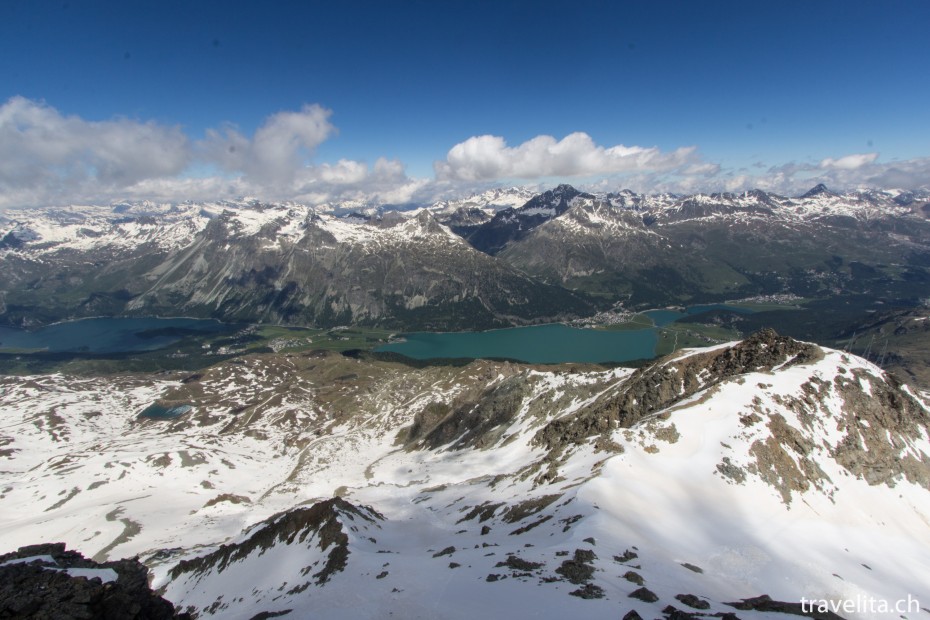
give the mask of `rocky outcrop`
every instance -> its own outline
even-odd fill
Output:
[[[553,421],[537,433],[534,441],[548,449],[558,451],[568,445],[578,443],[590,437],[611,431],[617,428],[629,428],[652,414],[672,406],[727,379],[749,372],[770,371],[779,366],[812,362],[823,358],[823,352],[815,345],[780,336],[771,329],[765,329],[730,347],[676,358],[662,360],[638,371],[625,383],[621,392],[616,396],[581,410],[575,415]]]
[[[325,564],[320,570],[312,575],[317,586],[325,584],[334,573],[342,571],[346,565],[349,553],[348,548],[349,539],[343,528],[342,518],[358,518],[373,523],[376,519],[383,520],[383,516],[368,508],[359,508],[340,498],[336,497],[306,508],[301,507],[273,516],[252,530],[251,534],[243,542],[223,545],[210,554],[189,560],[183,560],[170,571],[169,576],[173,581],[188,575],[194,577],[210,572],[222,573],[229,565],[246,559],[255,552],[261,553],[276,545],[315,544],[324,552],[329,551]]]
[[[0,618],[27,618],[65,620],[76,619],[125,620],[147,620],[190,619],[189,614],[176,612],[172,603],[158,596],[149,588],[147,569],[135,559],[98,563],[86,558],[79,552],[66,550],[64,542],[21,547],[17,552],[0,555]]]
[[[800,395],[778,397],[777,401],[796,415],[801,423],[800,429],[788,425],[780,415],[768,415],[770,435],[766,441],[757,440],[750,450],[756,461],[749,469],[780,489],[787,502],[791,491],[805,491],[810,483],[820,489],[820,481],[830,481],[814,462],[812,457],[823,449],[809,440],[806,435],[818,424],[828,424],[842,433],[841,440],[826,447],[829,456],[848,472],[872,485],[885,484],[892,487],[902,480],[930,489],[930,457],[916,445],[930,434],[930,415],[924,406],[889,373],[879,378],[860,369],[844,370],[830,381],[814,376],[804,384]],[[838,413],[829,404],[838,399],[844,404]]]
[[[737,602],[723,603],[739,610],[763,612],[775,612],[809,617],[818,620],[843,620],[842,616],[830,611],[819,611],[814,605],[773,600],[770,596],[764,594],[756,597],[747,598]]]
[[[922,452],[908,449],[913,442],[930,435],[930,416],[925,408],[899,384],[893,376],[888,375],[885,382],[871,382],[868,394],[861,389],[862,382],[869,380],[855,375],[851,378],[836,377],[833,384],[846,403],[848,410],[856,412],[856,424],[848,424],[846,438],[834,451],[833,457],[850,472],[872,484],[887,484],[894,486],[894,480],[902,476],[910,482],[930,490],[930,458]]]

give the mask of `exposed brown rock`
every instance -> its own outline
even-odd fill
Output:
[[[625,384],[623,390],[615,397],[582,410],[575,415],[554,420],[536,434],[535,442],[556,453],[568,445],[582,442],[589,437],[608,432],[616,428],[629,428],[649,415],[673,405],[726,379],[750,372],[772,369],[779,365],[805,363],[822,359],[824,353],[817,346],[777,335],[772,329],[765,329],[728,348],[691,355],[683,358],[667,358],[637,371]],[[667,440],[676,439],[672,433],[668,432]]]

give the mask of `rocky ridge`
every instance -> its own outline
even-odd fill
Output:
[[[21,547],[17,551],[0,555],[0,617],[68,620],[72,619],[129,620],[153,620],[190,619],[191,615],[176,612],[171,603],[153,593],[148,584],[148,570],[136,559],[98,563],[86,558],[77,551],[67,550],[64,543],[47,543]]]

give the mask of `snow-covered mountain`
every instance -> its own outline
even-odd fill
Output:
[[[861,190],[837,194],[820,185],[798,198],[790,198],[757,190],[737,194],[729,193],[697,194],[684,196],[671,194],[637,194],[629,190],[604,194],[584,194],[568,185],[562,185],[518,206],[500,212],[482,230],[468,236],[474,246],[494,255],[507,245],[523,238],[533,229],[563,216],[573,204],[590,208],[593,204],[609,219],[621,219],[647,226],[677,223],[692,220],[765,218],[787,223],[807,222],[848,217],[857,220],[914,216],[924,218],[927,214],[923,208],[930,196],[899,191]]]
[[[488,327],[558,318],[589,311],[589,304],[564,289],[541,283],[476,250],[436,220],[429,210],[408,213],[390,212],[380,217],[351,216],[339,217],[297,205],[213,204],[83,207],[7,212],[0,226],[0,257],[6,267],[0,275],[0,310],[8,323],[28,325],[71,317],[120,314],[209,316],[229,320],[310,323],[335,325],[362,322],[421,328]]]
[[[924,557],[930,538],[930,411],[921,397],[858,357],[761,332],[744,341],[701,350],[684,350],[639,370],[529,366],[489,361],[415,369],[395,363],[331,354],[250,356],[222,363],[196,375],[96,377],[53,375],[0,379],[0,551],[38,542],[63,541],[98,560],[140,555],[166,598],[205,617],[250,618],[260,613],[336,618],[619,617],[633,609],[644,619],[685,612],[762,618],[804,599],[930,601],[930,570]],[[192,407],[170,420],[138,417],[153,402]],[[849,617],[883,617],[862,609]]]
[[[679,303],[692,299],[724,299],[762,294],[789,293],[814,297],[850,290],[861,292],[869,288],[870,280],[882,283],[924,280],[923,268],[930,255],[930,226],[924,206],[930,202],[900,200],[900,192],[852,192],[840,195],[823,190],[792,199],[756,190],[742,194],[640,195],[628,191],[602,196],[577,196],[561,214],[530,226],[525,221],[497,235],[508,241],[497,249],[496,255],[515,267],[550,282],[603,295],[625,298],[634,305],[652,306]],[[901,269],[915,273],[902,279]]]
[[[497,212],[509,208],[518,208],[536,196],[538,192],[525,187],[513,187],[509,188],[494,188],[462,198],[440,200],[428,207],[438,215],[447,215],[461,209],[479,209],[492,215]]]
[[[502,210],[518,207],[533,199],[536,193],[526,187],[512,187],[510,188],[494,188],[462,198],[446,199],[440,200],[420,208],[429,211],[439,222],[448,227],[458,235],[466,238],[480,226],[493,218],[496,213]],[[367,214],[383,213],[384,209],[374,211],[368,208]]]
[[[521,239],[534,228],[563,214],[574,200],[580,197],[594,198],[590,195],[582,193],[568,185],[560,185],[555,188],[539,194],[518,207],[512,207],[500,211],[492,218],[469,234],[467,238],[472,245],[483,252],[494,255],[510,243]]]
[[[7,211],[0,215],[0,322],[27,326],[86,316],[179,314],[234,320],[330,325],[364,322],[406,329],[471,329],[536,322],[588,314],[619,301],[639,308],[780,293],[811,297],[870,290],[872,284],[922,298],[930,259],[930,196],[896,191],[865,190],[838,194],[819,187],[796,199],[755,190],[741,194],[644,195],[626,191],[596,196],[562,185],[495,212],[491,205],[514,204],[527,196],[527,189],[497,190],[464,201],[405,211],[364,208],[350,212],[252,201],[170,204],[142,203]]]

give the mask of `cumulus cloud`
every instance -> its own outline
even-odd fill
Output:
[[[312,179],[338,185],[359,183],[367,177],[369,173],[368,166],[358,161],[341,159],[334,164],[324,163],[314,170],[310,171],[309,175]]]
[[[49,105],[14,96],[0,107],[0,188],[4,193],[29,194],[40,188],[65,192],[89,183],[104,186],[124,186],[152,178],[175,175],[181,172],[189,163],[189,142],[179,128],[125,119],[102,121],[87,121],[75,116],[64,116]]]
[[[423,192],[432,183],[426,179],[413,179],[407,176],[403,165],[400,161],[379,158],[372,167],[349,160],[341,160],[333,165],[325,164],[307,169],[303,177],[303,182],[294,190],[293,199],[312,204],[329,203],[347,200],[388,204],[406,204],[412,202],[417,198],[424,199]]]
[[[908,189],[927,188],[930,177],[930,158],[916,158],[902,161],[880,162],[878,153],[844,155],[834,158],[826,158],[817,163],[805,162],[789,162],[751,174],[747,170],[733,171],[721,171],[717,175],[701,180],[693,176],[653,179],[658,187],[663,187],[670,191],[685,191],[691,188],[699,188],[695,191],[724,191],[739,192],[757,188],[786,195],[796,196],[821,183],[832,189],[839,191],[861,188],[885,188]]]
[[[332,112],[318,105],[304,105],[299,112],[279,112],[269,117],[256,131],[251,139],[245,137],[233,127],[228,126],[220,130],[209,129],[206,133],[206,138],[200,145],[205,157],[229,172],[240,173],[260,184],[277,184],[292,182],[313,155],[317,147],[337,130],[329,121]]]
[[[863,154],[852,154],[841,157],[837,159],[829,158],[823,159],[820,163],[820,167],[825,169],[854,170],[866,165],[874,162],[878,157],[878,153],[867,153]]]
[[[488,135],[472,137],[452,147],[444,160],[434,164],[437,178],[472,181],[513,178],[530,179],[548,177],[570,177],[604,175],[647,170],[669,170],[697,160],[695,147],[683,147],[670,152],[662,152],[658,148],[620,145],[609,147],[596,145],[590,136],[582,132],[575,132],[560,140],[544,135],[533,138],[516,147],[508,147],[503,137]]]
[[[230,198],[252,196],[268,200],[305,200],[309,202],[329,202],[347,199],[362,199],[386,202],[406,202],[428,182],[407,177],[402,162],[380,158],[372,165],[343,158],[335,162],[313,163],[317,147],[338,131],[330,121],[331,111],[318,105],[304,105],[299,111],[282,111],[268,117],[250,137],[229,124],[207,130],[203,139],[193,142],[177,127],[119,118],[105,121],[88,121],[75,116],[66,116],[45,104],[15,96],[0,107],[0,208],[145,199],[171,201]]]
[[[663,151],[655,147],[597,145],[588,134],[577,132],[560,139],[541,135],[512,148],[499,136],[475,136],[451,147],[444,160],[435,163],[435,179],[409,178],[401,161],[379,158],[373,164],[346,159],[327,162],[314,161],[317,148],[336,133],[331,111],[316,104],[270,115],[251,136],[228,124],[207,130],[201,140],[191,141],[178,127],[124,118],[96,121],[65,115],[47,104],[16,96],[0,106],[0,208],[145,199],[164,201],[207,200],[248,196],[266,200],[294,200],[310,204],[333,203],[349,200],[385,204],[426,203],[482,190],[506,180],[519,179],[548,184],[565,180],[596,191],[610,191],[626,187],[636,191],[684,193],[760,189],[796,196],[819,182],[838,190],[867,186],[909,189],[927,186],[930,175],[930,157],[881,163],[878,153],[852,153],[810,162],[789,162],[778,166],[726,169],[701,157],[694,146]]]

